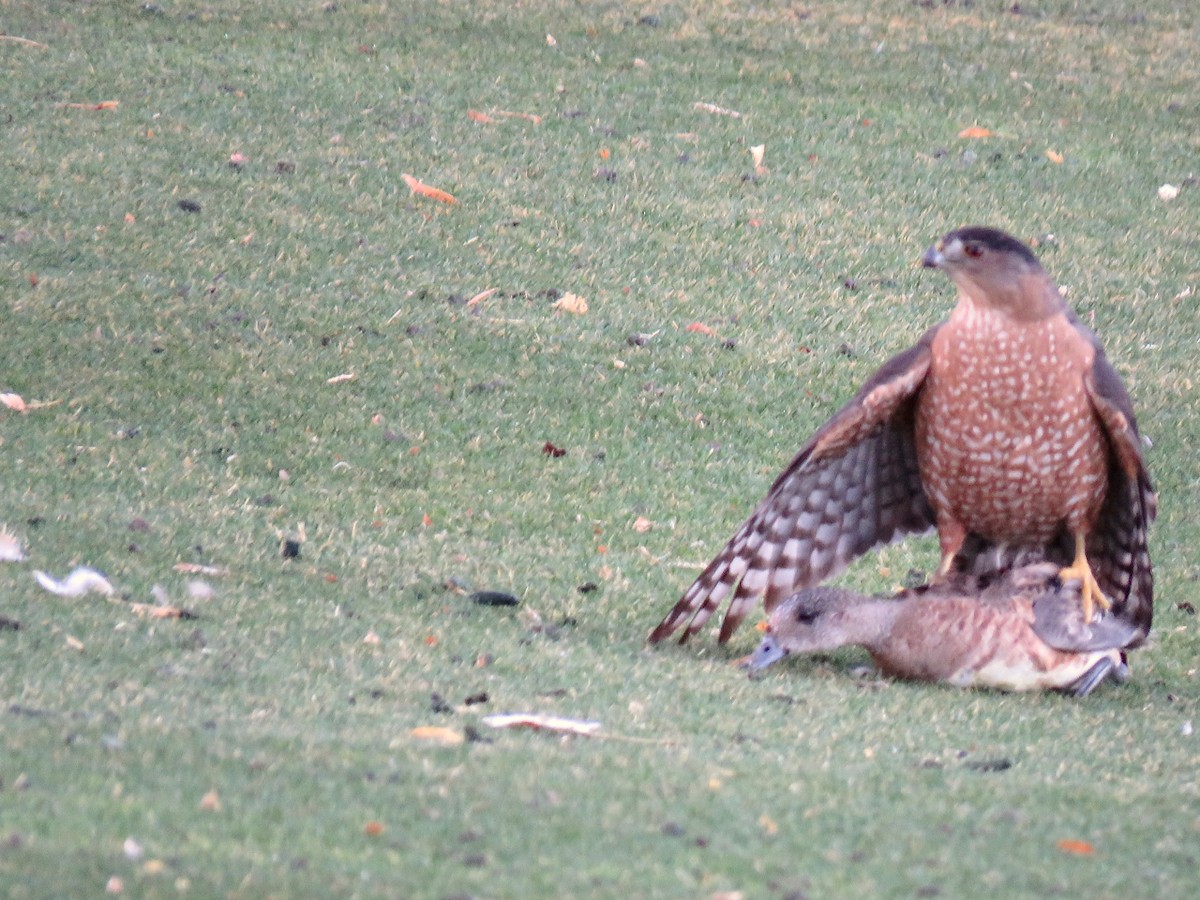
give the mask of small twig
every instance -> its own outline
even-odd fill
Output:
[[[49,50],[49,45],[45,44],[29,39],[17,36],[0,34],[0,40],[4,40],[11,41],[25,45],[34,47],[45,50]]]

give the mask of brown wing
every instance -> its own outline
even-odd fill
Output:
[[[927,332],[915,346],[888,361],[838,413],[822,426],[777,479],[762,502],[716,558],[708,566],[649,637],[651,643],[659,642],[688,622],[680,642],[697,632],[732,592],[718,641],[725,643],[763,593],[767,612],[780,600],[843,569],[851,560],[872,548],[908,533],[927,531],[936,523],[919,476],[913,433],[914,404],[930,365],[930,345],[936,328]]]
[[[1086,552],[1099,586],[1113,605],[1110,615],[1129,622],[1140,631],[1140,638],[1132,646],[1141,643],[1150,630],[1153,611],[1153,578],[1147,531],[1157,512],[1156,499],[1142,453],[1142,444],[1130,398],[1119,376],[1108,361],[1095,336],[1080,324],[1079,329],[1097,346],[1092,370],[1085,379],[1085,385],[1111,447],[1108,490],[1096,522],[1087,536]]]

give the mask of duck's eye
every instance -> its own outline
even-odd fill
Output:
[[[965,255],[971,258],[978,258],[982,256],[984,252],[982,247],[978,244],[973,242],[964,244],[964,251]]]

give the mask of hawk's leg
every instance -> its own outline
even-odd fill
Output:
[[[939,518],[937,529],[941,554],[941,560],[933,581],[937,582],[944,579],[951,573],[956,558],[966,539],[966,530],[963,525],[956,520],[949,518]]]
[[[1076,553],[1072,565],[1059,571],[1059,581],[1064,582],[1074,579],[1079,579],[1081,583],[1080,592],[1083,622],[1091,623],[1096,607],[1105,610],[1111,608],[1111,603],[1103,594],[1097,582],[1086,557],[1084,533],[1080,532],[1075,534]]]

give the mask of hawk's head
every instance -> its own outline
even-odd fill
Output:
[[[950,232],[926,251],[922,258],[923,267],[942,269],[957,286],[962,296],[977,304],[1004,312],[1018,319],[1040,319],[1061,311],[1063,304],[1057,288],[1043,269],[1034,253],[1019,240],[997,229],[980,226],[970,226]]]

